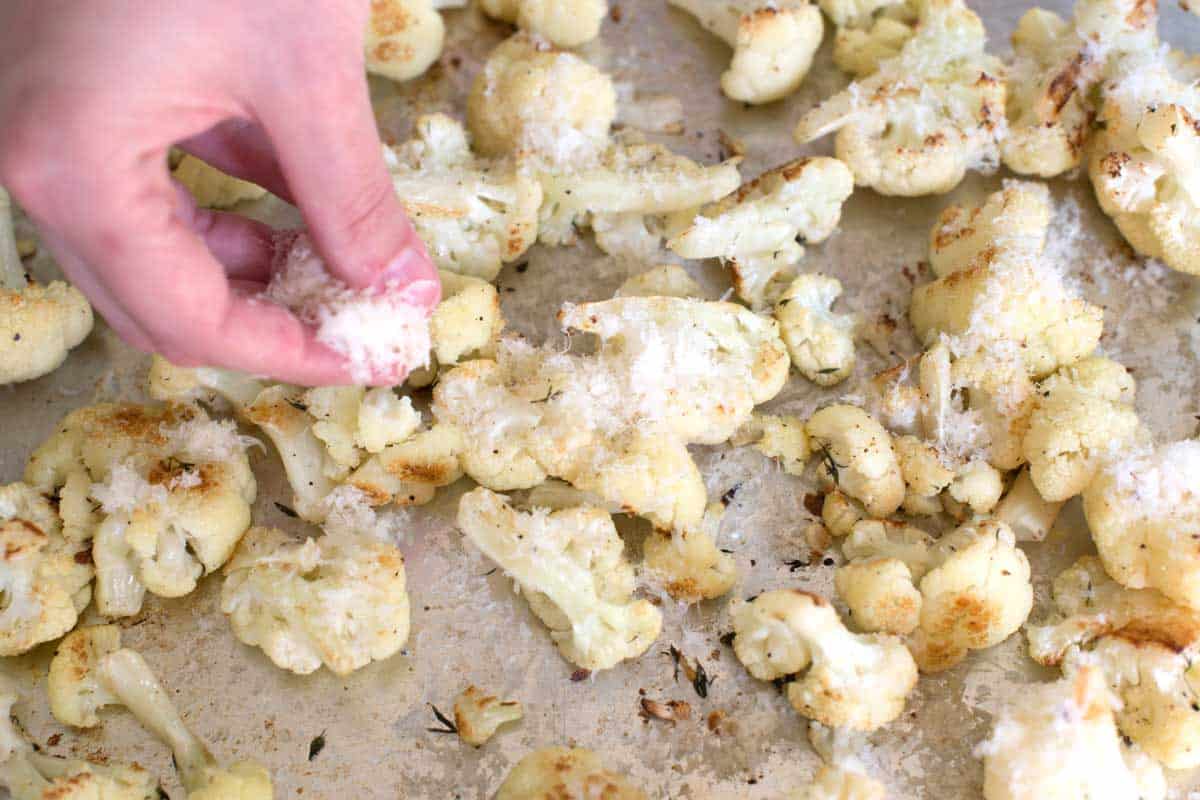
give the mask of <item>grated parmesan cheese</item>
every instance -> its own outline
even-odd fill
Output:
[[[100,503],[103,511],[108,514],[133,511],[140,507],[151,504],[165,505],[168,500],[168,490],[163,485],[151,485],[128,461],[114,464],[110,471],[107,482],[94,484],[91,488],[91,496]]]

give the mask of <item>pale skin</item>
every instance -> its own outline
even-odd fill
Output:
[[[176,145],[232,174],[260,184],[297,205],[332,274],[354,288],[399,287],[409,301],[432,309],[441,295],[437,274],[395,195],[384,163],[363,69],[362,39],[369,12],[368,0],[19,0],[0,1],[0,180],[31,217],[62,269],[127,343],[182,365],[218,365],[305,385],[350,383],[345,362],[286,310],[254,298],[269,278],[274,252],[272,229],[238,215],[198,209],[185,191],[171,182],[166,164],[168,150]],[[376,384],[399,383],[404,370],[373,376]]]

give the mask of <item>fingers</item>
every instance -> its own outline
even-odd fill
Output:
[[[256,183],[276,195],[290,202],[292,198],[286,182],[279,167],[272,144],[260,126],[245,119],[233,119],[222,122],[205,132],[178,143],[181,149],[209,163],[228,174]]]
[[[311,80],[292,81],[296,88],[291,94],[275,86],[267,87],[255,109],[275,147],[284,177],[308,224],[310,234],[333,274],[354,288],[425,282],[429,286],[419,293],[425,301],[435,305],[439,296],[437,273],[396,196],[383,157],[363,71],[360,47],[352,58],[343,54],[310,76]],[[336,109],[338,113],[304,113],[298,109]]]
[[[232,213],[213,211],[199,208],[187,190],[175,183],[177,204],[181,219],[201,238],[217,261],[221,262],[231,279],[264,283],[269,281],[275,255],[276,231],[266,224]]]

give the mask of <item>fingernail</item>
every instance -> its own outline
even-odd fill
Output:
[[[425,279],[411,282],[397,293],[398,298],[403,302],[409,305],[427,308],[431,310],[438,304],[441,298],[441,288],[439,282],[431,280]]]
[[[388,286],[405,285],[420,281],[428,281],[437,277],[437,272],[424,250],[423,246],[404,248],[379,275],[374,284],[376,288],[383,288]]]

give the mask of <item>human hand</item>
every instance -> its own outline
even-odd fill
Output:
[[[201,210],[167,174],[167,152],[175,145],[297,204],[331,273],[356,290],[401,284],[408,302],[432,309],[441,295],[437,274],[396,197],[382,155],[363,70],[363,36],[369,13],[368,0],[311,0],[302,4],[277,0],[90,0],[8,0],[0,4],[0,180],[28,212],[64,271],[127,343],[181,365],[218,365],[306,385],[349,383],[347,364],[284,308],[254,298],[270,278],[276,238],[270,227],[234,214]],[[398,384],[404,374],[375,375],[376,384]]]

